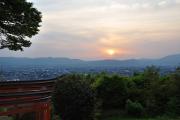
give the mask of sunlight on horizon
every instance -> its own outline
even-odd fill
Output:
[[[113,49],[107,49],[106,51],[108,55],[112,56],[116,54],[116,51]]]

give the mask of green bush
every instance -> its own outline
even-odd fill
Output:
[[[53,98],[53,102],[56,113],[60,115],[60,117],[64,120],[93,120],[94,118],[95,99],[95,95],[94,91],[89,83],[90,82],[86,82],[85,77],[82,75],[70,74],[72,75],[67,75],[59,78],[56,84],[56,86]]]
[[[176,71],[169,75],[169,78],[168,78],[166,83],[167,87],[166,92],[167,90],[168,103],[167,101],[166,111],[168,115],[173,116],[180,116],[180,68],[177,68]]]
[[[124,77],[123,77],[116,75],[111,75],[113,76],[107,75],[103,75],[96,79],[95,86],[94,84],[97,94],[97,98],[101,99],[102,103],[102,108],[105,109],[124,109],[126,100],[127,98],[127,79]]]
[[[176,97],[172,97],[172,99],[171,97],[167,104],[167,108],[166,112],[168,113],[165,113],[169,116],[170,116],[174,117],[179,115],[179,112],[180,108],[178,99]]]
[[[107,111],[111,111],[115,110],[119,111],[118,115],[124,116],[124,113],[128,113],[126,114],[133,117],[138,117],[142,116],[147,117],[155,117],[164,115],[176,117],[180,116],[180,68],[173,72],[164,76],[160,76],[157,68],[153,66],[145,69],[145,71],[139,74],[129,77],[125,77],[117,74],[112,74],[114,75],[104,73],[98,74],[84,74],[67,75],[63,77],[58,80],[53,100],[56,111],[60,114],[62,119],[65,120],[77,119],[80,120],[88,120],[92,119],[95,115],[101,118]]]
[[[131,100],[127,100],[126,105],[126,109],[127,115],[135,117],[141,117],[143,114],[144,109],[142,105],[138,102],[132,102]]]

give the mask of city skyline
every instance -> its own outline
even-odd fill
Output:
[[[62,57],[75,58],[87,60],[106,59],[119,59],[142,58],[160,58],[164,56],[180,53],[180,12],[180,0],[155,0],[151,1],[147,0],[76,0],[53,0],[55,1],[47,0],[38,1],[34,0],[28,1],[33,2],[35,7],[42,12],[43,17],[39,34],[31,38],[32,44],[30,48],[25,48],[23,52],[18,51],[14,52],[6,49],[0,51],[0,56],[29,57]]]

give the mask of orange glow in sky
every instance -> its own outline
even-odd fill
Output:
[[[111,56],[115,55],[116,51],[113,49],[108,49],[107,48],[106,53]]]

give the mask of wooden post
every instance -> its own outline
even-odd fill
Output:
[[[34,120],[42,120],[42,112],[40,111],[36,111],[36,119]]]
[[[43,120],[50,120],[51,118],[50,104],[51,103],[45,103],[44,105],[43,116]]]

